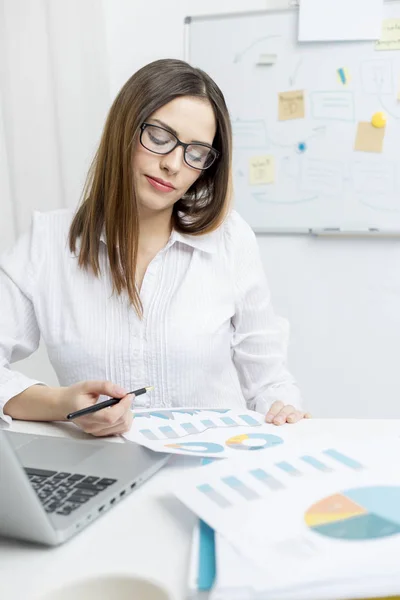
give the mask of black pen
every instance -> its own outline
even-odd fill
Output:
[[[121,398],[111,398],[109,399],[80,410],[68,414],[66,418],[69,420],[88,414],[96,412],[104,408],[112,406],[120,402]],[[133,391],[127,393],[129,394],[133,394],[137,396],[144,394],[153,389],[153,386],[149,386]]]

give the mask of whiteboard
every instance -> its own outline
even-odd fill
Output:
[[[235,189],[234,206],[257,232],[280,232],[309,233],[328,230],[394,233],[400,231],[400,79],[400,51],[377,51],[373,42],[298,43],[298,8],[285,7],[262,12],[186,18],[186,58],[193,65],[206,71],[222,89],[231,115],[233,131],[233,169]],[[370,122],[373,114],[383,110],[387,116],[382,153],[354,150],[359,122]],[[278,120],[279,94],[289,91],[304,91],[304,119]],[[271,182],[250,179],[251,164],[257,164],[258,159],[268,160],[274,171]],[[384,3],[384,18],[400,17],[400,0],[391,0]],[[275,64],[259,65],[260,55],[274,55]],[[344,69],[345,78],[339,76],[338,69]]]

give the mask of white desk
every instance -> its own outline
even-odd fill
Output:
[[[32,600],[63,583],[89,576],[98,576],[104,574],[135,574],[150,578],[165,587],[173,600],[184,600],[191,533],[195,517],[169,492],[185,470],[198,465],[198,459],[175,457],[169,465],[98,520],[62,546],[55,548],[44,548],[23,543],[0,539],[0,596],[2,600]],[[294,426],[293,432],[301,439],[306,439],[311,432],[330,433],[346,438],[366,439],[377,434],[400,435],[400,420],[308,420]],[[41,424],[26,422],[14,422],[12,430],[52,435],[72,436],[82,438],[89,438],[70,424]],[[112,441],[124,443],[120,438]]]

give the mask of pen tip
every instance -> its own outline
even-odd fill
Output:
[[[154,386],[148,386],[145,388],[147,392],[152,391],[154,388]]]

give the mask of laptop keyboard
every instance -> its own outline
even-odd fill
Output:
[[[39,469],[29,468],[25,468],[28,477],[47,513],[54,513],[66,516],[81,506],[89,500],[115,483],[117,479],[104,478]]]

